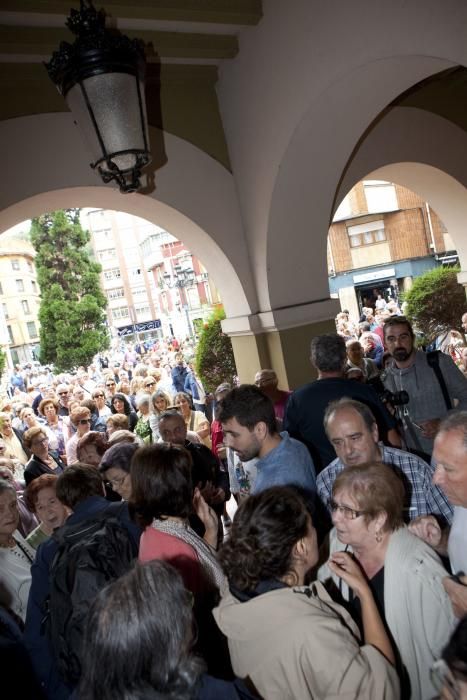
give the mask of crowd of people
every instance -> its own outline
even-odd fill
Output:
[[[377,301],[374,328],[370,318],[353,326],[344,311],[336,320],[336,331],[311,339],[311,362],[318,378],[291,392],[280,388],[275,371],[252,367],[252,383],[239,385],[229,376],[209,395],[194,367],[192,340],[117,346],[89,366],[64,375],[37,364],[14,368],[0,414],[0,639],[4,668],[15,673],[16,694],[25,700],[251,699],[294,700],[334,698],[393,699],[467,698],[467,488],[467,380],[448,354],[418,350],[411,323],[396,309]],[[225,507],[235,501],[233,522]]]

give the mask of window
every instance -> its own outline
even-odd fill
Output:
[[[30,339],[33,339],[37,337],[37,332],[35,322],[31,321],[27,323],[27,328]]]
[[[22,307],[24,314],[28,314],[32,313],[30,311],[29,305],[27,300],[22,300],[21,305],[22,303]]]
[[[7,328],[9,338],[10,342],[10,343],[14,344],[15,343],[14,338],[12,331],[11,326],[8,325]]]
[[[129,312],[128,307],[119,307],[115,309],[112,309],[112,316],[114,320],[122,319],[130,317],[129,316]]]
[[[111,268],[111,269],[104,271],[104,279],[108,280],[119,279],[121,278],[121,272],[119,268]]]
[[[393,184],[385,181],[373,180],[364,181],[364,190],[367,203],[367,208],[369,213],[374,213],[388,211],[393,211],[398,209],[398,203],[395,188]]]
[[[136,300],[141,301],[146,301],[147,299],[147,291],[145,287],[136,287],[131,290],[133,298]]]
[[[135,306],[135,310],[137,315],[140,316],[145,316],[150,314],[150,307],[147,305],[142,305],[140,306]]]
[[[113,248],[109,248],[99,251],[97,254],[98,259],[102,262],[115,259],[117,257],[115,248],[111,247]]]
[[[32,264],[31,261],[28,260],[27,263],[28,271],[32,273],[33,273],[34,269]]]
[[[1,283],[0,284],[0,295],[3,295],[3,289]]]
[[[350,246],[353,248],[378,243],[386,240],[386,236],[384,228],[384,220],[378,220],[354,226],[349,226],[347,229],[349,237]]]
[[[36,294],[37,292],[37,283],[33,280],[32,279],[31,284],[33,293]]]
[[[8,309],[7,304],[3,303],[2,305],[3,309],[4,318],[7,319],[9,318]]]
[[[17,279],[16,282],[16,287],[18,292],[24,292],[24,283],[22,279]]]
[[[12,270],[18,271],[19,269],[20,271],[20,261],[17,259],[12,259],[11,262]]]
[[[124,297],[124,289],[122,288],[117,288],[107,292],[107,296],[109,300],[112,300]]]
[[[130,269],[129,270],[129,276],[135,278],[135,277],[139,277],[141,274],[141,269],[139,268],[132,268]]]

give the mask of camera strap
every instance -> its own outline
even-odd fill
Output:
[[[446,384],[445,380],[440,367],[439,360],[439,351],[433,351],[426,353],[427,363],[431,367],[435,374],[441,389],[446,406],[448,411],[453,408],[452,404]]]

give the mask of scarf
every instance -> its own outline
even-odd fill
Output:
[[[216,556],[215,550],[200,537],[185,523],[167,519],[162,520],[158,519],[154,519],[151,525],[154,529],[173,536],[183,541],[189,545],[195,550],[202,568],[211,583],[214,585],[221,590],[225,582],[225,578]]]

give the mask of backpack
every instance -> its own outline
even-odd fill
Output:
[[[46,622],[48,634],[60,674],[65,682],[72,687],[78,683],[81,673],[81,649],[87,613],[93,601],[105,585],[117,579],[130,570],[137,555],[137,548],[130,535],[118,517],[126,504],[119,503],[111,505],[102,512],[91,518],[69,526],[65,525],[52,535],[58,544],[58,549],[52,562],[49,579],[50,593],[47,601]]]

